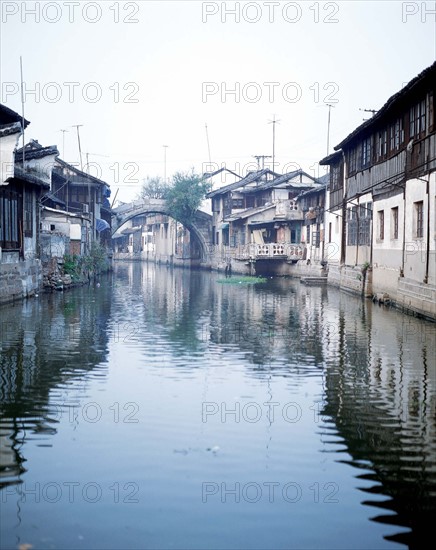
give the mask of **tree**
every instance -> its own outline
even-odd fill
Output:
[[[169,215],[182,223],[186,226],[192,225],[195,213],[198,209],[207,192],[211,190],[211,184],[192,171],[191,173],[185,173],[179,172],[174,175],[171,184],[165,197]]]
[[[143,184],[140,193],[140,198],[145,199],[163,199],[165,198],[169,188],[168,184],[165,182],[158,176],[154,177],[148,177],[143,180]]]

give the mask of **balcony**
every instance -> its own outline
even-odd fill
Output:
[[[303,220],[303,212],[300,210],[296,201],[288,200],[286,201],[278,201],[275,205],[275,209],[274,220],[285,220],[287,221],[292,220]]]
[[[245,246],[243,252],[243,258],[251,260],[275,260],[294,261],[303,259],[304,251],[303,247],[297,244],[285,243],[276,243],[258,244],[252,243]]]

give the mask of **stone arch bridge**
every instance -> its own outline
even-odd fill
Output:
[[[175,220],[183,224],[190,232],[191,238],[191,258],[197,258],[202,263],[207,263],[212,241],[212,216],[202,211],[197,211],[192,224],[188,225],[179,220]],[[122,205],[112,210],[112,235],[114,235],[126,222],[139,215],[148,214],[160,214],[170,216],[164,199],[141,199],[130,203]]]

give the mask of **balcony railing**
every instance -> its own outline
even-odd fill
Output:
[[[257,244],[252,243],[244,247],[247,259],[272,259],[295,260],[303,259],[303,247],[297,244],[285,243],[279,243]]]

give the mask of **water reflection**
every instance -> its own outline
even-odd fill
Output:
[[[424,547],[434,519],[436,498],[436,326],[378,308],[363,301],[358,316],[348,300],[341,299],[339,309],[331,319],[338,327],[337,333],[326,351],[325,402],[323,413],[332,420],[326,427],[343,437],[352,459],[349,463],[356,468],[372,472],[356,475],[358,479],[373,482],[371,486],[360,489],[367,494],[362,503],[383,510],[370,519],[384,524],[401,526],[401,531],[386,538],[416,548]]]
[[[60,421],[60,412],[75,407],[78,393],[87,396],[89,382],[101,381],[101,391],[112,392],[107,404],[133,393],[146,416],[126,434],[116,424],[103,423],[93,432],[78,424],[77,433],[97,453],[105,474],[126,467],[121,454],[138,480],[145,479],[154,489],[153,502],[140,505],[128,545],[141,548],[144,516],[150,519],[148,546],[165,547],[169,521],[178,514],[184,519],[177,533],[180,547],[234,547],[239,536],[247,547],[330,547],[371,546],[368,535],[381,526],[384,538],[371,547],[389,546],[392,541],[419,548],[436,512],[436,326],[325,287],[307,287],[296,281],[278,279],[255,285],[219,284],[220,275],[134,263],[117,263],[113,276],[107,278],[98,289],[85,287],[65,294],[55,294],[2,309],[0,372],[0,489],[35,479],[32,468],[43,470],[33,451],[36,447],[53,445],[66,428]],[[297,472],[309,487],[331,460],[340,481],[343,517],[354,507],[352,495],[358,489],[364,521],[344,534],[311,534],[309,528],[290,523],[289,510],[259,506],[243,512],[230,524],[225,508],[213,508],[213,517],[208,517],[195,485],[183,486],[183,479],[205,480],[214,472],[207,460],[213,455],[205,445],[178,443],[179,434],[191,433],[197,443],[210,428],[214,438],[227,442],[229,462],[220,463],[217,455],[214,466],[221,475],[264,482],[266,473],[275,471],[276,479],[287,482]],[[236,397],[243,403],[258,398],[261,403],[290,400],[309,405],[319,401],[319,422],[303,424],[295,433],[281,428],[268,417],[264,431],[260,426],[204,426],[200,417],[201,404],[217,394],[232,403]],[[335,525],[336,511],[303,509],[312,522]],[[94,463],[70,441],[64,441],[69,462],[84,462],[84,470]],[[113,509],[102,507],[103,523],[117,520],[120,508]],[[219,534],[211,546],[209,535],[227,526],[229,539]],[[186,534],[187,525],[201,525],[195,539]],[[102,540],[88,539],[89,547],[104,547]],[[111,547],[121,543],[122,533],[109,540]],[[265,518],[275,527],[266,534]],[[153,485],[156,474],[162,485]],[[176,461],[185,456],[183,467]]]
[[[65,294],[53,294],[2,309],[0,342],[0,488],[22,482],[21,475],[26,471],[25,444],[33,439],[39,445],[51,445],[51,437],[55,434],[61,407],[74,406],[64,399],[65,390],[72,380],[84,380],[87,374],[103,362],[107,354],[108,334],[107,325],[110,314],[111,300],[110,286],[105,286],[97,295],[92,287],[84,287]]]

